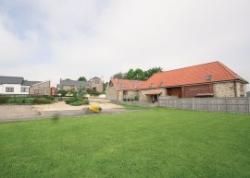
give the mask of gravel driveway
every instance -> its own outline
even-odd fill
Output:
[[[55,115],[66,116],[76,116],[87,115],[86,111],[88,107],[87,105],[81,106],[72,106],[68,105],[61,101],[62,102],[57,102],[52,104],[40,105],[0,105],[0,122],[7,121],[29,120],[32,119],[32,120],[51,117]],[[102,113],[117,113],[124,112],[125,110],[122,106],[115,104],[111,103],[109,100],[105,99],[94,98],[90,98],[90,104],[97,103],[101,106],[103,110]]]

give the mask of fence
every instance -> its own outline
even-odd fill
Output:
[[[234,98],[192,98],[182,99],[166,97],[160,97],[159,100],[159,106],[163,107],[174,108],[192,110],[204,111],[217,112],[241,113],[250,114],[250,97]]]

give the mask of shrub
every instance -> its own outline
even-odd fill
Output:
[[[24,105],[41,104],[49,104],[53,102],[54,100],[54,98],[49,96],[35,97],[26,97],[18,96],[16,97],[0,97],[0,104],[9,104]]]
[[[87,89],[87,93],[91,95],[96,96],[100,95],[101,93],[93,89]]]
[[[76,99],[78,98],[72,97],[70,98],[69,98],[65,100],[66,104],[69,104],[74,102],[78,100]]]
[[[86,98],[82,98],[72,97],[74,98],[70,98],[65,101],[67,105],[68,104],[73,106],[88,105],[89,104],[89,100]]]
[[[36,98],[33,100],[33,104],[51,104],[52,102],[52,100],[48,98],[42,97],[40,98]]]
[[[8,104],[24,104],[25,102],[25,98],[21,97],[11,97],[10,99],[9,97]]]
[[[6,104],[8,102],[9,98],[10,97],[0,96],[0,104]]]

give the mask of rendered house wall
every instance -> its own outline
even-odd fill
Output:
[[[19,84],[3,84],[1,85],[0,86],[0,94],[5,95],[28,95],[29,93],[29,86],[23,86]],[[9,87],[14,88],[14,92],[6,92],[6,88],[8,88]],[[27,92],[22,92],[21,89],[23,87],[27,88],[26,91]]]

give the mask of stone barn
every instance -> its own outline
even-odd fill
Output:
[[[208,97],[246,97],[246,85],[249,83],[241,77],[226,66],[220,62],[216,61],[216,62],[207,63],[173,70],[162,72],[156,73],[146,81],[140,81],[116,79],[112,79],[109,84],[107,94],[108,98],[119,101],[126,100],[126,97],[136,98],[140,101],[145,102],[156,102],[159,96],[167,96],[181,98]]]

